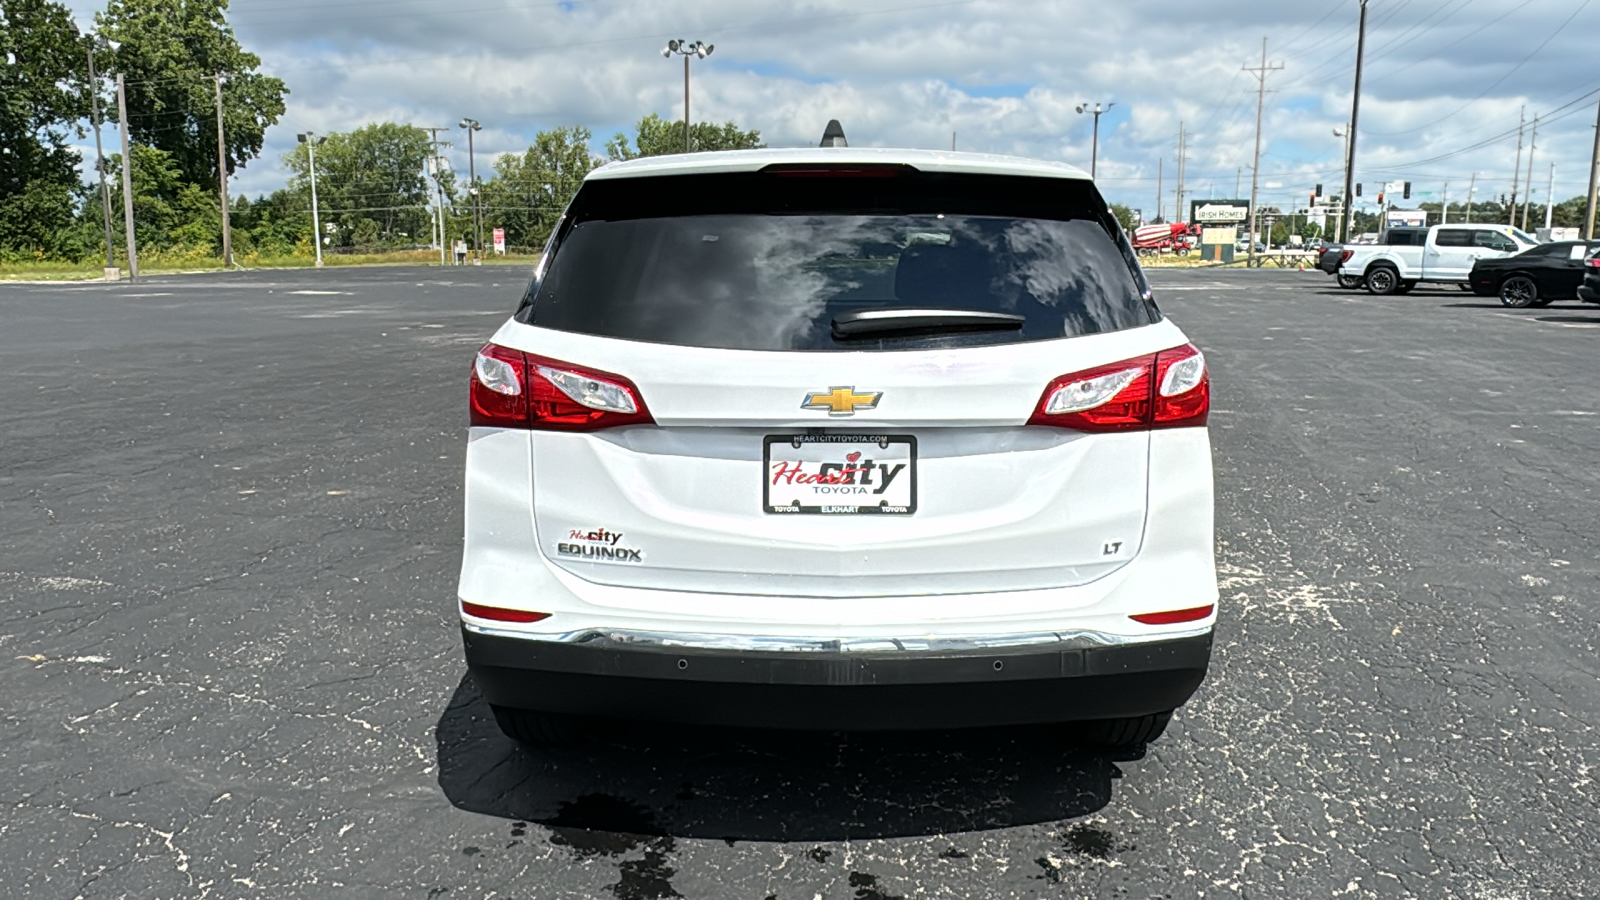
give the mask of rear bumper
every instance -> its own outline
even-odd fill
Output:
[[[1206,676],[1212,641],[1211,630],[1170,639],[1099,646],[1034,645],[953,651],[779,652],[626,645],[615,641],[557,642],[486,633],[462,627],[467,665],[483,697],[493,705],[569,714],[715,725],[803,729],[873,730],[1017,725],[1137,716],[1174,709],[1188,700]]]

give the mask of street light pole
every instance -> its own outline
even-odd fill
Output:
[[[473,133],[481,129],[481,124],[476,120],[469,118],[463,118],[458,125],[467,131],[469,147],[469,194],[472,198],[473,206],[473,248],[481,260],[482,255],[481,238],[481,211],[478,187],[475,175],[475,156],[473,144]]]
[[[123,74],[119,72],[117,78],[118,109],[120,126],[122,157],[121,174],[122,178],[125,233],[130,282],[138,278],[138,259],[133,207],[132,176],[132,161],[130,143],[130,128],[126,103],[125,79]]]
[[[713,51],[715,46],[698,40],[691,42],[680,39],[670,40],[662,52],[663,57],[669,58],[675,53],[683,56],[684,62],[684,153],[692,152],[690,121],[690,57],[707,58]]]
[[[317,189],[315,163],[315,147],[327,138],[318,138],[311,131],[297,135],[299,142],[307,144],[312,205],[315,254],[315,265],[320,268],[324,265],[322,249],[322,231],[320,227],[320,218],[317,195]]]
[[[1086,102],[1075,107],[1078,114],[1092,113],[1094,118],[1091,160],[1091,180],[1095,177],[1097,169],[1098,137],[1098,124],[1101,115],[1115,105],[1114,101],[1103,106],[1097,102],[1092,107]]]
[[[98,91],[99,85],[95,64],[94,44],[91,40],[88,50],[88,75],[92,104],[91,108],[93,129],[95,137],[97,160],[96,164],[102,202],[104,235],[106,248],[106,270],[115,268],[112,218],[110,208],[111,197],[106,177],[101,131],[101,117]]]

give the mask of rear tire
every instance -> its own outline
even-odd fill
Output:
[[[1396,270],[1386,265],[1381,265],[1368,270],[1365,279],[1367,292],[1374,295],[1390,295],[1396,292],[1401,283]]]
[[[506,736],[522,744],[533,747],[557,746],[573,743],[585,736],[587,730],[583,721],[572,716],[490,705],[497,724]]]
[[[1075,736],[1081,745],[1097,749],[1112,750],[1138,749],[1160,737],[1172,719],[1174,710],[1137,717],[1102,720],[1082,723],[1075,730]]]
[[[1531,278],[1525,275],[1517,274],[1507,278],[1500,284],[1499,299],[1503,306],[1510,308],[1525,308],[1535,305],[1539,299],[1537,283]]]
[[[1348,290],[1354,290],[1362,287],[1364,283],[1364,279],[1359,276],[1337,275],[1337,283],[1340,288]]]

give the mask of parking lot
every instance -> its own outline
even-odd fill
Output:
[[[1158,301],[1207,353],[1213,373],[1222,618],[1209,682],[1141,760],[1085,755],[1030,731],[871,736],[634,729],[562,751],[523,751],[502,737],[464,672],[455,611],[469,358],[516,303],[526,271],[489,267],[252,272],[148,279],[136,285],[0,285],[0,884],[15,897],[735,898],[1196,897],[1564,897],[1600,895],[1600,704],[1596,589],[1600,584],[1600,307],[1571,303],[1519,311],[1453,289],[1382,298],[1341,290],[1318,272],[1155,270]]]

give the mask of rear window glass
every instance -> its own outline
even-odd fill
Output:
[[[806,170],[590,181],[581,189],[569,211],[542,280],[531,287],[517,318],[527,324],[606,337],[712,348],[784,351],[916,349],[1045,340],[1120,330],[1159,321],[1116,227],[1089,181],[921,173],[902,168],[858,169],[852,176]],[[880,326],[854,331],[838,322],[869,311],[914,310],[934,313],[901,330]],[[959,313],[1005,313],[1005,327],[966,327]]]

